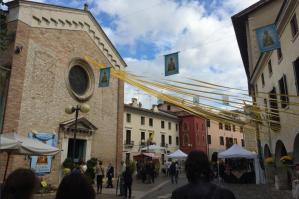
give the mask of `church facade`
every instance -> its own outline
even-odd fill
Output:
[[[116,78],[110,77],[110,87],[99,88],[99,68],[90,64],[84,60],[84,56],[89,56],[101,64],[118,69],[125,68],[126,64],[100,26],[86,7],[82,10],[26,1],[12,1],[7,4],[9,11],[6,18],[8,33],[13,37],[5,51],[0,54],[1,90],[0,116],[2,133],[14,132],[27,137],[29,133],[53,133],[57,138],[57,147],[62,150],[53,158],[50,172],[44,176],[51,184],[58,184],[62,175],[62,162],[72,154],[72,146],[75,131],[77,135],[75,158],[85,161],[93,157],[102,160],[105,166],[111,163],[118,170],[122,156],[123,107],[124,89],[124,83]],[[75,114],[66,114],[64,109],[70,105],[76,106],[85,103],[91,107],[88,113],[80,113],[76,129],[75,127]],[[30,157],[18,156],[11,156],[9,164],[9,172],[20,167],[30,167]],[[0,162],[0,179],[3,180],[3,171],[6,161],[6,153],[1,153]]]

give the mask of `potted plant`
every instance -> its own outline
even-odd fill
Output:
[[[282,156],[279,160],[279,164],[277,168],[276,167],[275,184],[276,189],[281,190],[285,190],[290,188],[289,169],[289,167],[292,163],[292,157],[291,157],[287,155],[286,156]]]
[[[274,184],[275,181],[274,180],[275,166],[274,161],[272,157],[269,157],[265,159],[265,167],[266,179],[268,184]]]

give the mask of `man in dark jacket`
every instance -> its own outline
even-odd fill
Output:
[[[214,184],[210,183],[211,177],[211,170],[209,162],[207,155],[203,152],[199,151],[192,151],[188,156],[185,167],[187,178],[189,182],[188,184],[181,187],[172,192],[172,199],[235,199],[234,194],[230,191],[226,189],[221,188]]]
[[[108,180],[107,181],[107,187],[105,188],[113,188],[112,178],[114,177],[114,168],[111,163],[110,163],[107,170],[106,176]]]
[[[131,198],[132,184],[133,181],[132,174],[131,170],[129,166],[127,166],[125,172],[123,173],[124,183],[124,192],[125,198]],[[128,192],[129,190],[129,194],[127,194]]]

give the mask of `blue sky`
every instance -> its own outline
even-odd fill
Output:
[[[82,1],[78,0],[38,0],[43,2],[53,4],[77,8],[83,8],[84,3],[88,2],[89,8],[113,43],[128,65],[127,70],[132,71],[138,74],[144,74],[159,79],[163,78],[164,69],[163,62],[163,55],[171,52],[180,51],[180,74],[168,78],[173,79],[181,79],[187,77],[193,77],[202,80],[224,85],[246,89],[247,88],[246,77],[240,56],[230,17],[236,13],[256,2],[257,0],[173,0],[89,0]],[[129,102],[131,97],[137,97],[144,104],[149,108],[152,103],[156,103],[156,99],[136,90],[130,86],[126,84],[126,90],[125,103]]]

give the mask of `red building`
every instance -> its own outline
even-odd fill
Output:
[[[180,108],[173,105],[167,103],[163,103],[158,105],[159,110],[174,114],[179,118],[179,130],[180,148],[183,152],[187,153],[187,154],[193,150],[200,150],[205,152],[208,153],[207,136],[206,119],[196,116],[193,115],[187,112]]]

